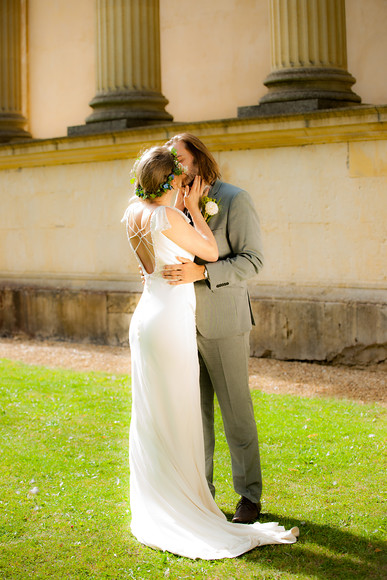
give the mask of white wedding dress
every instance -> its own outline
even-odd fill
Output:
[[[145,545],[191,558],[216,559],[235,557],[259,545],[296,542],[297,528],[288,531],[274,523],[244,525],[230,523],[217,506],[209,490],[205,476],[204,453],[199,386],[199,369],[196,340],[195,317],[195,294],[193,284],[169,285],[161,276],[163,265],[177,263],[176,256],[193,259],[192,255],[167,238],[162,232],[170,227],[164,206],[158,206],[149,217],[144,227],[135,226],[131,209],[139,204],[131,204],[128,208],[123,219],[126,223],[129,240],[137,256],[140,245],[153,257],[154,271],[146,275],[143,293],[132,319],[130,329],[130,342],[132,361],[132,388],[133,396],[130,432],[130,503],[132,516],[131,529],[135,537]]]

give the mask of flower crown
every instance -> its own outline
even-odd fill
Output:
[[[168,175],[166,181],[160,184],[157,190],[151,193],[145,192],[142,186],[137,182],[136,175],[131,179],[131,183],[137,183],[137,186],[135,190],[135,194],[139,197],[143,199],[153,199],[161,196],[167,191],[173,189],[171,184],[175,176],[181,175],[183,173],[187,173],[188,168],[183,166],[178,160],[177,156],[177,152],[175,148],[171,148],[170,152],[173,158],[174,169],[172,173]],[[137,162],[142,158],[138,158]]]

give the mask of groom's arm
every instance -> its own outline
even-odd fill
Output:
[[[263,254],[259,219],[251,197],[246,191],[240,191],[233,199],[230,205],[227,226],[228,239],[231,250],[230,254],[214,263],[206,264],[209,282],[211,289],[220,288],[252,279],[263,268]]]
[[[263,267],[263,255],[259,219],[250,195],[244,191],[240,191],[233,199],[230,205],[227,226],[228,238],[231,249],[231,253],[215,262],[204,265],[200,265],[188,260],[179,258],[183,262],[179,265],[169,265],[164,267],[163,277],[172,284],[178,284],[194,282],[205,279],[205,269],[208,274],[208,282],[211,289],[220,288],[252,279]]]
[[[162,275],[166,281],[173,285],[176,285],[190,283],[205,279],[205,265],[200,265],[188,259],[177,256],[176,257],[180,262],[180,264],[166,265],[164,267]]]

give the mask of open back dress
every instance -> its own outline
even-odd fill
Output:
[[[129,241],[139,260],[145,276],[145,283],[142,296],[132,318],[129,333],[132,362],[132,412],[129,442],[131,527],[133,535],[144,545],[191,558],[211,559],[232,558],[261,545],[296,542],[297,528],[287,531],[276,523],[235,524],[229,522],[217,506],[210,492],[205,476],[204,444],[200,404],[199,375],[195,321],[195,293],[193,284],[169,285],[162,276],[163,265],[177,263],[176,256],[194,259],[192,255],[163,234],[170,226],[165,205],[151,210],[142,202],[130,204],[124,215]],[[179,212],[182,219],[187,219],[183,213],[172,207],[167,209]]]

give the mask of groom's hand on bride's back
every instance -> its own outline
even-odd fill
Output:
[[[176,256],[180,263],[181,264],[166,265],[163,269],[162,276],[170,285],[177,285],[195,282],[199,280],[203,280],[205,277],[204,273],[205,269],[204,265],[199,265],[188,259]]]

